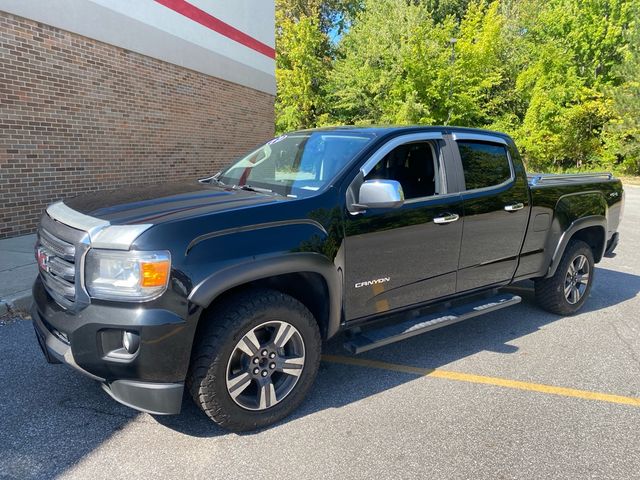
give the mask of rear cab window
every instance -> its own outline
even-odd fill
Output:
[[[512,177],[512,172],[509,157],[507,151],[506,146],[482,141],[458,140],[457,142],[462,164],[466,188],[467,191],[488,188],[497,186],[509,181]]]

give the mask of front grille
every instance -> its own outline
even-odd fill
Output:
[[[58,257],[70,262],[74,262],[75,258],[75,246],[56,237],[43,228],[40,228],[40,241],[42,245]]]
[[[42,218],[38,231],[38,238],[36,246],[36,251],[41,279],[47,291],[58,304],[66,309],[73,309],[79,299],[79,293],[82,293],[82,288],[79,284],[79,262],[84,249],[83,239],[87,233],[72,228],[54,220],[45,214]]]

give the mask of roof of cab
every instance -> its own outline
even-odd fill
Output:
[[[373,135],[377,137],[383,137],[392,134],[405,134],[423,132],[440,132],[444,134],[457,132],[462,133],[481,134],[499,136],[511,140],[511,138],[506,133],[485,129],[451,126],[422,126],[418,125],[402,126],[354,126],[347,125],[343,126],[334,126],[300,130],[290,133],[341,132],[339,133],[349,132]]]

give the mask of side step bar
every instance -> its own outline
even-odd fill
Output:
[[[343,346],[352,353],[357,354],[402,340],[484,314],[515,305],[521,302],[521,296],[506,293],[496,295],[471,302],[416,318],[359,333],[350,338]]]

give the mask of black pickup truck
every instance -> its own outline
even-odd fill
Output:
[[[514,142],[503,133],[450,127],[344,128],[298,131],[275,138],[221,172],[205,179],[89,194],[49,205],[42,217],[35,251],[40,271],[34,286],[33,324],[47,361],[67,364],[97,380],[114,399],[133,408],[156,414],[179,414],[185,387],[209,418],[234,432],[258,428],[277,422],[295,409],[309,392],[319,366],[322,343],[344,330],[345,347],[357,353],[518,303],[521,298],[501,288],[524,279],[534,279],[538,305],[561,316],[574,313],[585,303],[594,281],[594,265],[616,247],[624,200],[621,182],[610,175],[527,175]]]

